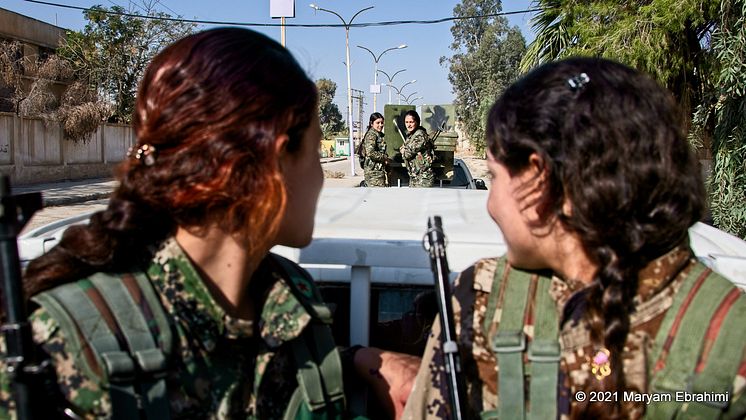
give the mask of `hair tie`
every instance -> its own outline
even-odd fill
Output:
[[[153,145],[145,144],[134,150],[134,146],[130,147],[126,155],[129,158],[133,158],[146,165],[147,166],[151,166],[155,164],[155,157],[156,149]]]
[[[571,90],[577,91],[583,88],[586,84],[590,82],[590,77],[584,72],[579,74],[568,79],[567,82]]]

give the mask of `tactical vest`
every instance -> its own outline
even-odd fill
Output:
[[[169,419],[170,413],[165,381],[173,351],[172,326],[150,281],[144,273],[120,274],[96,273],[89,278],[62,285],[34,296],[32,300],[44,308],[58,323],[68,340],[66,344],[71,354],[87,354],[93,357],[103,372],[94,368],[86,357],[79,357],[76,361],[87,376],[97,379],[110,394],[113,419]],[[341,361],[329,327],[333,315],[324,304],[311,279],[293,263],[282,257],[270,254],[289,278],[288,286],[313,319],[300,335],[289,342],[298,371],[297,376],[298,387],[294,391],[285,411],[284,419],[325,419],[342,418],[345,408]]]
[[[650,379],[649,394],[671,395],[670,402],[653,401],[646,406],[645,417],[652,419],[697,419],[742,418],[746,413],[746,397],[732,402],[732,385],[737,374],[746,342],[746,328],[741,324],[746,317],[746,295],[734,284],[701,264],[697,264],[683,282],[664,318],[656,337],[648,368]],[[498,409],[482,413],[483,419],[553,419],[557,417],[558,379],[561,350],[559,338],[559,321],[555,303],[549,293],[551,278],[538,276],[534,298],[534,337],[528,345],[523,329],[533,274],[512,269],[505,287],[500,322],[496,332],[490,329],[495,313],[503,276],[507,266],[505,258],[500,258],[498,262],[482,330],[496,356],[498,371]],[[676,398],[680,396],[706,393],[728,395],[727,402],[699,401],[684,401]],[[530,410],[526,409],[525,388],[517,384],[529,383]],[[711,346],[702,348],[707,336],[719,331]],[[721,323],[718,330],[710,330],[716,323]]]

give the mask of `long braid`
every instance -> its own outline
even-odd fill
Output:
[[[29,297],[41,291],[102,271],[136,270],[148,255],[150,246],[174,233],[177,226],[195,230],[215,227],[235,236],[250,254],[260,254],[276,236],[288,201],[278,157],[280,153],[299,153],[305,132],[314,120],[317,104],[317,88],[285,48],[260,33],[236,28],[218,28],[191,35],[167,47],[152,60],[141,81],[133,120],[138,150],[148,147],[152,160],[129,158],[118,167],[118,185],[106,210],[92,215],[89,224],[69,227],[57,246],[29,264],[24,277],[24,289]],[[283,152],[276,147],[281,134],[289,138]]]
[[[609,350],[610,374],[600,380],[590,379],[591,390],[623,392],[627,388],[623,359],[640,271],[651,261],[685,241],[689,227],[699,219],[703,211],[704,187],[692,153],[689,149],[679,111],[670,94],[646,76],[625,66],[603,59],[575,58],[542,66],[511,86],[492,108],[488,122],[488,141],[492,155],[513,174],[526,169],[531,154],[537,154],[543,161],[547,183],[536,206],[539,219],[537,226],[556,220],[569,233],[577,237],[586,256],[596,269],[585,292],[586,318],[593,346]],[[573,406],[572,418],[625,418],[624,404],[592,403],[586,401]]]
[[[166,237],[174,228],[173,221],[163,212],[122,196],[127,189],[120,186],[111,199],[106,209],[92,215],[87,225],[75,225],[68,228],[63,235],[58,245],[42,256],[32,261],[26,269],[24,287],[26,295],[30,296],[64,283],[93,274],[98,271],[117,271],[126,269],[126,265],[146,257],[148,245]]]

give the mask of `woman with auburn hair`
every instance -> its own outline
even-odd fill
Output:
[[[452,297],[466,389],[466,418],[637,418],[743,418],[746,414],[746,332],[746,296],[737,286],[697,261],[689,245],[688,228],[703,216],[705,192],[698,165],[689,147],[681,114],[670,93],[642,73],[607,59],[575,58],[542,65],[509,87],[491,109],[487,125],[488,164],[493,180],[486,208],[503,233],[507,249],[505,257],[482,260],[460,274]],[[439,326],[437,321],[404,414],[405,419],[454,418],[445,376]]]
[[[406,165],[408,171],[410,187],[432,187],[434,184],[434,175],[432,166],[435,158],[433,144],[429,137],[425,128],[421,126],[421,122],[419,114],[414,110],[410,110],[405,113],[404,123],[407,131],[406,136],[400,150],[401,155]]]
[[[150,62],[139,88],[133,122],[137,140],[118,172],[119,183],[106,209],[93,215],[89,224],[69,227],[57,247],[30,263],[25,274],[26,291],[36,308],[30,318],[36,341],[51,361],[64,411],[70,416],[130,418],[279,418],[304,414],[337,417],[345,411],[339,355],[326,322],[330,316],[308,274],[293,262],[268,252],[275,244],[301,248],[311,242],[316,204],[324,180],[318,153],[321,138],[315,85],[285,48],[260,33],[236,28],[218,28],[188,36],[166,48]],[[8,376],[0,369],[0,419],[14,410]]]

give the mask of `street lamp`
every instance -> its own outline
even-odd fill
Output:
[[[421,96],[416,96],[418,97],[413,98],[411,101],[407,100],[407,104],[412,105],[412,103],[418,100],[425,99]]]
[[[400,95],[404,100],[407,104],[411,104],[409,99],[414,95],[418,93],[415,91],[408,95],[409,96],[403,97],[405,96],[400,94]]]
[[[378,67],[378,63],[380,59],[386,52],[398,49],[402,49],[407,47],[406,43],[398,46],[386,49],[377,56],[373,51],[364,46],[358,45],[358,47],[367,51],[371,54],[374,60],[375,65],[374,78],[374,85],[378,85],[377,81]],[[374,112],[377,112],[377,93],[373,92],[373,106]]]
[[[312,3],[309,6],[315,10],[330,13],[338,17],[342,22],[345,28],[346,44],[346,58],[345,62],[346,66],[347,85],[348,111],[349,150],[349,154],[348,158],[351,166],[351,176],[356,176],[355,169],[353,141],[352,100],[352,95],[350,69],[349,31],[352,23],[357,16],[363,12],[374,8],[371,6],[357,11],[348,22],[339,14],[331,10],[322,8]]]
[[[402,69],[397,71],[391,76],[389,76],[385,71],[381,70],[377,70],[377,72],[381,73],[387,77],[389,84],[393,82],[393,80],[396,76],[398,74],[405,71],[407,69]],[[391,104],[391,86],[387,84],[389,95],[387,104]]]
[[[416,78],[404,84],[401,88],[397,88],[392,84],[386,84],[386,86],[388,86],[392,88],[396,91],[398,96],[400,97],[398,100],[398,104],[401,104],[401,95],[402,97],[401,91],[408,85],[416,82]]]

